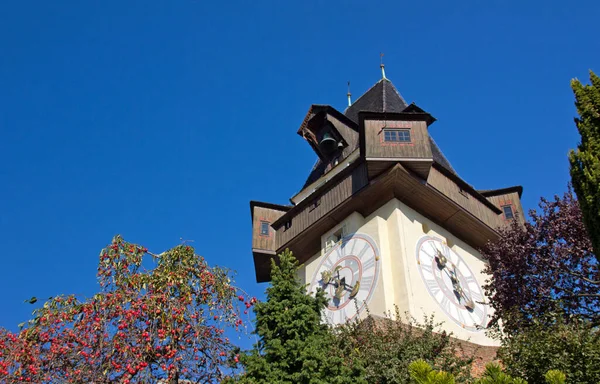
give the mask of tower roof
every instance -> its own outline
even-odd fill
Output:
[[[399,113],[408,107],[407,103],[397,90],[395,86],[386,78],[382,78],[350,106],[345,110],[344,114],[349,118],[355,122],[358,122],[358,114],[360,111],[379,112],[392,112]]]
[[[409,106],[391,81],[384,77],[380,80],[361,96],[350,106],[343,112],[347,117],[358,124],[358,116],[359,112],[384,112],[397,113],[402,112]],[[434,162],[438,164],[455,175],[456,172],[430,135],[431,148]]]

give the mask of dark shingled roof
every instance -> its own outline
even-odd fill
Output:
[[[314,165],[309,176],[305,182],[305,183],[302,188],[303,189],[307,187],[311,184],[317,180],[324,174],[327,167],[327,163],[325,163],[319,159],[318,159],[317,163]]]
[[[502,195],[515,192],[519,194],[519,199],[522,195],[523,191],[523,187],[521,186],[513,186],[511,187],[507,187],[499,189],[491,190],[478,190],[479,193],[486,197]]]
[[[358,114],[360,111],[379,112],[402,112],[408,105],[399,93],[395,87],[388,79],[384,78],[379,81],[360,97],[350,106],[345,110],[344,114],[353,121],[358,123]]]
[[[433,139],[431,135],[429,135],[429,141],[430,139],[433,160],[444,168],[453,173],[456,174],[455,170],[453,168]]]
[[[409,106],[390,80],[383,78],[374,85],[343,112],[343,114],[358,125],[359,121],[358,116],[359,112],[383,112],[400,113]],[[450,163],[430,135],[430,139],[433,161],[451,173],[457,175]],[[303,187],[303,189],[321,177],[325,172],[327,165],[319,159],[313,168]],[[348,153],[350,153],[356,148],[352,148]]]

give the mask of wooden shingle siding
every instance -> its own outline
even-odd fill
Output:
[[[302,207],[299,207],[297,211],[289,220],[291,224],[287,230],[285,225],[277,228],[276,243],[277,249],[290,240],[298,235],[318,220],[326,215],[332,210],[359,190],[365,186],[368,182],[366,164],[362,163],[352,170],[352,172],[344,176],[330,187],[327,187],[321,191],[317,190],[312,196],[306,198],[302,203]]]
[[[435,168],[431,168],[428,178],[427,183],[448,197],[464,209],[476,217],[491,228],[498,228],[503,224],[502,219],[499,214],[493,211],[468,191],[462,189],[459,185]]]
[[[278,232],[278,252],[289,247],[300,262],[304,262],[321,249],[320,237],[353,212],[359,212],[362,216],[366,217],[394,197],[428,218],[442,226],[471,246],[478,248],[484,245],[489,240],[497,239],[497,234],[492,227],[485,225],[480,218],[469,212],[442,192],[430,185],[425,183],[400,164],[396,164],[375,179],[370,181],[369,186],[361,189],[351,198],[344,200],[332,210],[303,231],[297,236],[290,236],[289,240],[281,240]]]
[[[503,206],[510,205],[512,208],[514,217],[522,224],[526,223],[525,222],[525,214],[522,207],[519,195],[517,192],[510,193],[494,196],[488,196],[487,199],[499,208],[502,209]],[[509,225],[510,221],[505,219],[503,213],[500,216],[500,225],[503,226]]]
[[[367,159],[372,158],[396,158],[419,159],[432,159],[432,153],[427,128],[426,122],[422,121],[405,121],[383,120],[364,120],[365,140],[365,156]],[[410,143],[392,143],[384,141],[384,128],[395,129],[409,129],[411,138]]]
[[[276,251],[276,232],[270,225],[271,224],[285,213],[284,211],[257,206],[253,206],[252,241],[252,248],[255,250],[259,250]],[[261,235],[261,224],[263,221],[269,223],[269,231],[269,235]]]
[[[341,135],[348,145],[342,152],[342,159],[350,155],[356,148],[358,144],[358,140],[359,136],[357,130],[353,129],[343,122],[331,114],[327,114],[327,119],[337,130]]]

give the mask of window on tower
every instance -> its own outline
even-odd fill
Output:
[[[260,235],[263,236],[268,236],[270,235],[270,231],[269,226],[270,228],[270,223],[266,221],[261,221],[260,228]]]
[[[329,236],[327,238],[325,242],[325,252],[334,247],[346,234],[346,230],[345,225],[344,225],[336,231]]]
[[[320,206],[321,199],[319,197],[312,202],[310,206],[309,211],[311,211],[315,209],[319,206]]]
[[[410,130],[408,129],[392,129],[386,128],[383,130],[384,136],[384,141],[391,143],[410,143],[411,139]]]
[[[506,205],[502,207],[502,209],[506,220],[514,219],[514,214],[511,205]]]

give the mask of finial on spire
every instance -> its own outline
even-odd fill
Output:
[[[350,81],[347,82],[348,86],[347,96],[348,100],[348,107],[350,107],[352,103],[351,98],[350,85]]]
[[[385,66],[383,62],[383,58],[384,54],[382,53],[380,53],[380,66],[382,73],[382,78],[385,79],[386,79],[385,70]]]

